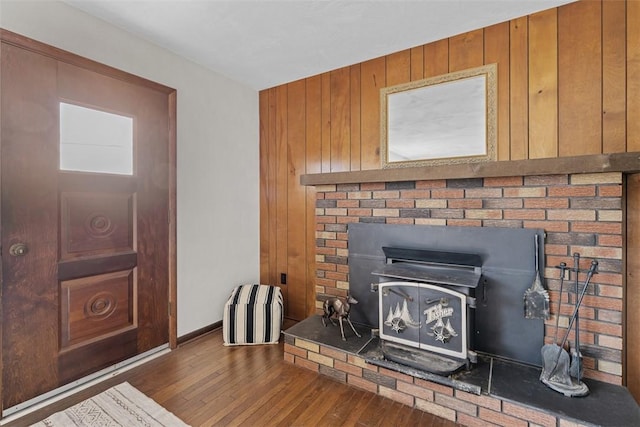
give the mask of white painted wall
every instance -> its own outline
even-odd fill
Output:
[[[58,1],[0,0],[0,27],[177,89],[177,185],[178,317],[178,337],[223,319],[223,306],[232,288],[238,284],[257,281],[259,277],[259,137],[258,92],[206,69]]]

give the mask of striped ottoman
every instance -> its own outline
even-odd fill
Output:
[[[238,345],[271,344],[278,344],[283,318],[283,300],[280,288],[275,286],[254,284],[252,285],[242,285],[234,288],[230,297],[225,304],[223,323],[223,340],[225,346]]]

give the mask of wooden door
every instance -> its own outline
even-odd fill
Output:
[[[170,220],[171,180],[169,100],[167,93],[116,78],[3,42],[1,52],[1,115],[2,329],[2,406],[6,409],[119,362],[169,342],[169,307],[171,240]],[[128,118],[132,121],[132,170],[130,174],[61,170],[60,127],[61,103]]]

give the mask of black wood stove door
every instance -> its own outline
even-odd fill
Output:
[[[379,283],[380,312],[380,338],[459,359],[466,359],[468,347],[467,335],[468,331],[466,295],[444,287],[430,284],[399,281]]]

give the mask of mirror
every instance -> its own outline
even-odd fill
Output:
[[[424,166],[461,163],[470,163],[496,160],[496,110],[497,106],[496,83],[496,64],[479,67],[381,89],[381,159],[383,168],[396,167]]]

